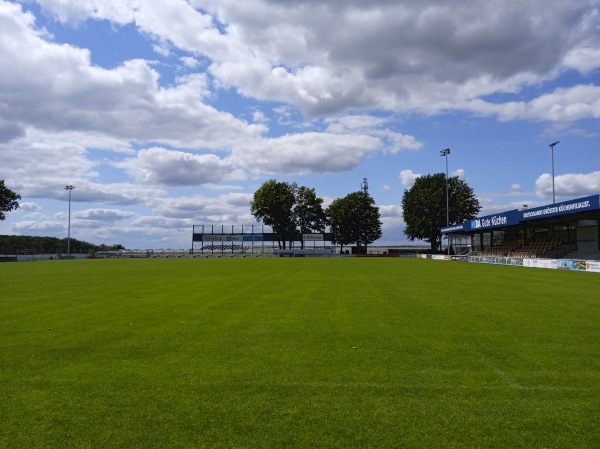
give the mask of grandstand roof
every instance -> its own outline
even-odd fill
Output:
[[[572,222],[574,218],[578,220],[589,219],[600,219],[600,194],[589,196],[533,208],[520,210],[516,209],[490,215],[474,218],[459,224],[444,227],[440,229],[441,234],[470,233],[474,233],[492,229],[515,226],[525,222],[533,221],[537,221],[549,224],[560,224]]]

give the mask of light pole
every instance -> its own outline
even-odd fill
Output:
[[[63,188],[69,192],[69,196],[68,205],[69,203],[68,210],[68,239],[67,256],[70,256],[70,231],[71,211],[71,193],[72,191],[75,187],[72,185],[68,185]]]
[[[440,156],[441,156],[445,157],[446,161],[446,208],[447,222],[447,226],[449,226],[449,202],[448,179],[448,156],[451,152],[450,148],[447,148],[440,151]],[[448,255],[450,255],[450,245],[448,240]]]
[[[551,149],[552,161],[552,185],[553,201],[553,205],[555,202],[555,182],[554,161],[554,148],[558,143],[559,145],[560,141],[556,141],[548,145]]]

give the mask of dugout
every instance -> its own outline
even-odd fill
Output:
[[[594,195],[533,208],[517,209],[471,219],[461,223],[441,228],[440,232],[447,237],[452,253],[472,252],[496,255],[510,255],[518,257],[560,257],[573,252],[594,254],[600,252],[600,195]]]

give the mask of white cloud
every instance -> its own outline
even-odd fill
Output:
[[[184,56],[180,58],[180,59],[184,66],[190,68],[195,68],[199,66],[199,62],[196,58],[188,56]]]
[[[32,202],[23,202],[19,204],[20,211],[24,211],[30,213],[37,213],[41,212],[42,208],[36,203]]]
[[[34,220],[34,221],[25,220],[15,224],[10,227],[12,231],[18,234],[23,234],[40,233],[43,235],[52,235],[52,234],[61,232],[66,228],[62,222],[52,221],[47,220],[45,221]]]
[[[405,188],[410,189],[414,184],[416,179],[423,175],[414,172],[411,170],[406,169],[401,171],[399,176],[401,183]]]
[[[565,66],[573,69],[585,74],[589,74],[600,67],[600,49],[596,47],[585,47],[583,48],[579,47],[570,51],[565,55],[564,62]]]
[[[117,209],[109,209],[101,208],[99,209],[94,209],[78,210],[72,214],[73,219],[82,220],[104,222],[112,222],[116,221],[129,219],[135,216],[136,214],[132,212],[125,211]]]
[[[174,151],[161,148],[141,149],[134,158],[130,158],[116,165],[127,170],[138,182],[156,185],[179,186],[195,186],[203,184],[220,182],[224,179],[231,179],[234,168],[231,161],[224,160],[213,154],[197,155],[180,151]]]
[[[555,194],[557,201],[561,198],[564,199],[573,198],[597,194],[600,190],[600,171],[584,174],[567,174],[555,176],[554,185]],[[536,193],[539,197],[548,198],[552,199],[552,176],[549,174],[543,174],[535,181]]]
[[[390,118],[379,117],[367,115],[348,115],[346,116],[329,118],[325,120],[328,132],[343,134],[360,134],[373,136],[381,140],[381,145],[384,152],[394,154],[402,150],[418,150],[424,145],[413,136],[406,135],[393,131],[386,126],[391,122]]]
[[[117,2],[97,0],[91,0],[82,2],[59,0],[38,0],[43,9],[54,14],[63,22],[78,22],[83,21],[90,17],[95,18],[103,18],[119,24],[125,24],[132,20],[136,1],[124,0]]]
[[[228,193],[212,198],[202,195],[198,195],[190,197],[168,198],[161,198],[157,199],[150,205],[156,214],[165,217],[179,219],[187,219],[191,223],[195,224],[206,223],[233,223],[238,222],[238,218],[248,213],[249,205],[253,195],[244,193]],[[224,217],[222,221],[214,217]]]
[[[167,89],[158,85],[159,75],[146,60],[130,60],[113,69],[108,70],[91,64],[89,51],[66,45],[59,45],[45,40],[42,33],[34,29],[32,15],[20,13],[19,5],[0,2],[0,19],[4,25],[3,33],[11,33],[11,39],[0,40],[0,62],[3,66],[3,75],[0,79],[0,101],[10,114],[0,113],[0,136],[3,140],[23,136],[25,128],[33,128],[47,132],[65,131],[96,133],[132,141],[158,141],[181,146],[201,146],[209,148],[223,148],[238,140],[258,136],[266,129],[262,126],[241,121],[202,102],[208,93],[205,74],[196,74],[176,79],[177,84]]]
[[[464,169],[460,168],[451,173],[450,176],[454,177],[458,177],[461,180],[465,180],[466,173]]]
[[[540,96],[529,101],[509,102],[498,104],[487,103],[481,100],[475,100],[467,104],[467,108],[478,113],[497,115],[500,119],[505,121],[521,119],[532,120],[542,120],[564,122],[570,122],[583,119],[600,117],[600,87],[592,85],[579,85],[566,88],[558,88],[551,92]]]
[[[301,134],[293,134],[254,142],[233,152],[234,157],[242,161],[244,165],[258,173],[282,173],[297,174],[339,172],[349,170],[358,166],[367,153],[379,149],[381,142],[377,138],[366,135],[336,134],[325,133],[308,132]]]
[[[329,2],[318,4],[310,0],[294,2],[293,9],[286,3],[263,0],[246,0],[242,5],[236,0],[139,2],[116,0],[84,2],[60,0],[42,0],[43,7],[63,20],[107,19],[119,24],[133,23],[143,31],[182,50],[204,56],[211,60],[210,73],[224,86],[233,87],[246,96],[294,104],[309,116],[342,111],[349,108],[383,108],[398,111],[420,110],[432,113],[449,109],[482,107],[467,102],[497,92],[513,92],[556,76],[563,69],[575,69],[587,74],[600,66],[596,49],[599,43],[596,26],[598,14],[594,0],[577,0],[551,3],[541,0],[507,3],[500,0],[481,2],[470,0],[445,5],[433,0],[407,3],[383,1],[365,2]],[[594,109],[585,101],[577,111],[566,116],[589,114]],[[543,109],[532,107],[529,111],[534,118],[548,118]],[[508,110],[495,111],[506,118],[512,116]],[[496,105],[484,103],[491,111]]]
[[[227,85],[235,86],[247,95],[259,98],[271,98],[295,104],[309,114],[322,114],[350,107],[382,107],[400,111],[411,110],[437,111],[464,107],[465,101],[496,92],[512,92],[554,76],[574,43],[589,43],[597,33],[590,25],[589,1],[550,4],[540,1],[512,3],[493,1],[483,3],[471,1],[442,5],[438,2],[399,3],[375,2],[355,4],[333,2],[317,5],[311,1],[297,1],[292,10],[282,3],[262,1],[245,2],[242,9],[237,2],[219,1],[208,6],[223,22],[233,24],[234,31],[226,37],[248,43],[260,50],[235,61],[216,58],[211,71]],[[290,43],[294,51],[291,55],[284,44]],[[285,67],[277,61],[288,61]]]

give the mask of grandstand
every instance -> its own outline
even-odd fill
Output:
[[[304,234],[296,232],[292,233],[275,233],[270,227],[262,225],[193,225],[191,254],[196,255],[272,255],[280,251],[280,242],[285,245],[283,251],[287,254],[291,251],[297,253],[321,255],[333,252],[332,237],[330,233],[316,233]]]
[[[553,239],[545,239],[528,242],[521,240],[503,242],[493,246],[488,251],[480,251],[479,255],[529,258],[558,257],[566,254],[567,250],[572,245],[568,245],[565,238],[557,238]]]
[[[564,258],[590,260],[600,260],[600,234],[598,224],[600,220],[600,195],[593,195],[530,209],[512,210],[476,218],[457,224],[442,228],[441,233],[447,235],[452,252],[456,253],[459,246],[452,243],[467,241],[466,251],[469,255],[480,256],[531,258]]]

